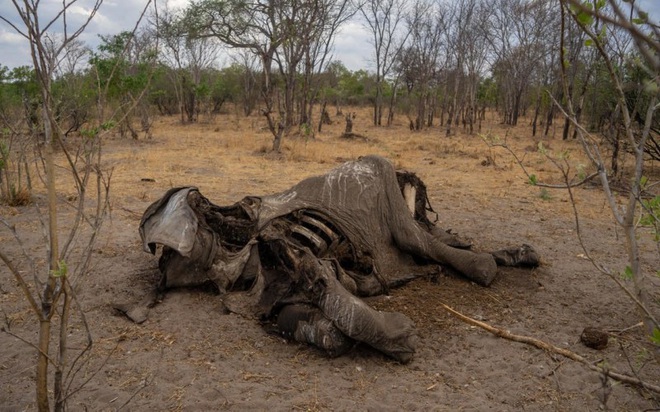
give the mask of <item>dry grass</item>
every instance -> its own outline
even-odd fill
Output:
[[[181,125],[176,118],[162,118],[157,121],[153,141],[112,140],[107,143],[113,148],[105,152],[106,166],[114,168],[113,182],[119,187],[134,186],[136,198],[143,195],[139,185],[127,184],[143,178],[150,178],[175,186],[193,183],[207,190],[232,192],[232,180],[254,172],[264,179],[255,184],[281,190],[306,175],[326,170],[332,165],[367,154],[378,154],[387,157],[398,167],[415,169],[421,161],[441,165],[441,160],[450,157],[460,157],[471,163],[485,159],[490,151],[485,144],[475,150],[474,140],[479,141],[481,137],[465,135],[460,129],[458,135],[447,138],[439,128],[414,133],[401,126],[375,128],[370,123],[369,109],[357,109],[358,116],[355,122],[355,131],[368,137],[368,141],[339,139],[344,127],[341,121],[325,127],[322,133],[317,133],[315,139],[300,136],[284,137],[281,156],[268,156],[272,141],[269,132],[262,128],[263,119],[252,117],[237,121],[235,115],[217,116],[212,123]],[[518,145],[521,153],[531,140],[515,137],[512,145]],[[539,156],[527,156],[531,162],[544,162]],[[498,159],[504,164],[508,163],[499,154]],[[149,175],[135,176],[148,171]]]
[[[526,187],[528,180],[511,155],[501,148],[491,148],[484,142],[484,137],[504,139],[517,155],[524,158],[525,167],[542,181],[550,183],[562,183],[561,174],[538,149],[539,141],[554,154],[565,152],[574,175],[588,164],[577,141],[531,135],[531,129],[523,117],[519,126],[512,128],[499,124],[495,114],[489,114],[482,127],[483,133],[470,135],[458,128],[455,135],[446,138],[444,128],[434,128],[417,132],[410,131],[405,123],[397,122],[391,127],[374,127],[371,123],[371,108],[350,109],[358,114],[354,122],[354,131],[368,138],[364,141],[343,139],[344,123],[341,117],[333,118],[333,125],[325,125],[322,132],[308,138],[297,132],[283,139],[281,155],[271,153],[272,138],[262,117],[256,116],[245,118],[233,113],[215,116],[195,124],[181,125],[177,117],[163,117],[156,120],[153,139],[136,141],[114,137],[107,138],[104,153],[104,169],[112,172],[113,208],[122,208],[136,201],[154,201],[169,187],[195,185],[217,203],[233,202],[247,195],[263,195],[286,189],[303,178],[323,173],[342,162],[370,154],[384,155],[397,167],[417,172],[432,190],[430,194],[451,200],[453,192],[468,191],[474,202],[465,206],[470,212],[486,207],[493,202],[515,194],[524,199],[521,188]],[[572,214],[566,191],[551,191],[549,197],[538,190],[533,197],[543,197],[548,207]],[[578,203],[590,203],[586,214],[593,217],[606,215],[605,201],[589,198],[586,202],[578,197]],[[71,193],[74,189],[69,180],[61,179],[59,187],[60,193]],[[140,210],[131,211],[140,214]]]
[[[7,196],[0,199],[1,203],[11,207],[17,207],[29,205],[32,201],[32,197],[30,191],[24,187],[19,189],[11,189],[11,193]]]
[[[481,136],[504,139],[519,156],[524,156],[526,166],[542,180],[553,183],[561,182],[561,174],[537,149],[540,141],[554,153],[567,152],[574,171],[589,164],[576,141],[563,141],[556,137],[532,137],[526,118],[521,119],[521,126],[509,128],[499,124],[495,114],[489,113],[482,127],[482,134],[467,135],[460,127],[454,135],[446,138],[444,128],[437,127],[417,132],[410,131],[400,116],[392,127],[374,127],[371,123],[371,108],[350,108],[358,115],[354,121],[354,132],[367,137],[367,141],[342,139],[344,124],[343,117],[333,117],[333,125],[325,125],[322,132],[308,138],[297,132],[283,139],[281,155],[271,155],[272,138],[262,116],[245,118],[232,112],[183,126],[176,116],[158,118],[154,124],[153,139],[137,141],[110,136],[105,141],[103,169],[112,173],[113,199],[148,201],[158,196],[164,187],[195,185],[203,191],[213,193],[216,201],[230,201],[247,194],[257,195],[282,190],[306,176],[322,173],[342,162],[369,154],[377,154],[387,157],[398,168],[405,168],[418,172],[425,180],[434,175],[431,183],[451,188],[457,185],[471,187],[477,197],[511,194],[512,182],[527,181],[512,157],[502,149],[488,147]],[[61,172],[57,192],[70,199],[76,192],[70,177]],[[483,184],[479,173],[497,173],[499,185]],[[16,196],[20,204],[31,201],[27,192]],[[62,155],[57,161],[64,171],[66,163]],[[114,207],[124,207],[123,200],[113,202]],[[42,189],[36,189],[35,195],[43,194]],[[87,192],[92,193],[96,190],[92,186]],[[631,164],[622,158],[623,165]]]

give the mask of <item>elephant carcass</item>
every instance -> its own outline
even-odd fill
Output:
[[[403,314],[375,311],[357,297],[385,293],[392,288],[426,272],[419,261],[434,262],[449,266],[480,285],[489,285],[496,274],[498,262],[510,265],[536,265],[539,259],[531,247],[506,249],[495,253],[477,253],[452,246],[465,246],[452,236],[436,227],[426,217],[427,200],[423,183],[412,173],[396,172],[388,161],[378,156],[365,156],[356,161],[348,162],[324,175],[305,179],[285,192],[263,197],[249,196],[234,205],[224,207],[213,204],[194,187],[172,189],[147,209],[140,224],[140,232],[145,250],[155,254],[157,244],[164,245],[159,264],[162,275],[160,290],[172,287],[211,284],[222,294],[229,310],[274,321],[280,333],[296,340],[311,343],[334,355],[342,354],[355,341],[364,342],[402,362],[410,360],[415,349],[416,336],[413,322]]]

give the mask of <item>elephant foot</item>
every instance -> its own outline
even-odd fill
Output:
[[[489,286],[494,279],[497,273],[497,266],[496,262],[490,254],[484,253],[475,253],[469,261],[466,268],[462,271],[463,275],[469,279],[482,286]]]
[[[286,305],[279,313],[277,320],[277,326],[279,331],[285,338],[292,339],[298,342],[311,344],[323,350],[332,357],[337,357],[347,352],[353,346],[354,341],[345,335],[328,319],[323,314],[320,309],[309,305],[301,304]]]
[[[491,253],[495,260],[498,266],[532,267],[537,267],[540,263],[539,255],[531,245],[523,244],[521,247],[504,249]]]
[[[477,253],[472,251],[452,247],[445,244],[439,239],[435,238],[432,242],[432,257],[439,262],[450,266],[462,275],[480,285],[487,286],[492,282],[497,273],[497,265],[492,255],[487,253]]]

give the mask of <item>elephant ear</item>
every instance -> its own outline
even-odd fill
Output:
[[[195,243],[199,220],[187,200],[188,194],[192,191],[197,191],[197,187],[180,187],[171,189],[158,201],[149,206],[145,212],[140,223],[139,230],[145,251],[155,254],[157,244],[165,245],[175,250],[184,257],[189,257]]]

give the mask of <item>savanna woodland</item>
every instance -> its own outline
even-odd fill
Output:
[[[98,44],[86,44],[81,37],[104,11],[104,0],[48,2],[11,0],[0,20],[3,28],[29,45],[32,65],[0,68],[0,410],[561,410],[657,410],[660,406],[660,122],[660,29],[657,16],[640,9],[634,0],[313,0],[192,0],[179,9],[157,1],[140,1],[143,12],[127,32],[101,34]],[[197,186],[216,204],[230,204],[248,195],[269,195],[369,153],[382,155],[396,168],[414,172],[426,185],[428,220],[470,242],[476,251],[527,243],[542,257],[537,269],[501,268],[490,287],[481,287],[437,263],[427,275],[365,301],[376,310],[402,312],[414,322],[419,341],[414,359],[404,365],[363,344],[336,358],[268,331],[256,321],[226,310],[221,297],[200,287],[169,290],[138,325],[116,310],[118,302],[140,301],[160,282],[157,258],[144,252],[138,231],[142,213],[172,187]],[[334,54],[336,37],[350,26],[361,25],[370,36],[362,70],[350,70]]]

